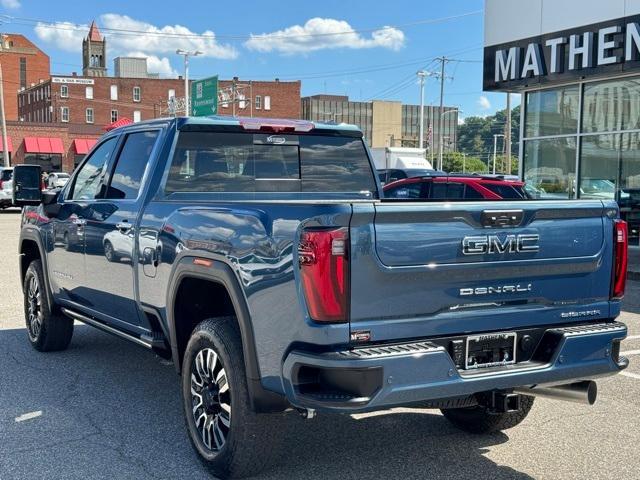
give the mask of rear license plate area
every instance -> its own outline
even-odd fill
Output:
[[[502,366],[516,363],[516,347],[517,335],[514,331],[507,333],[501,333],[477,335],[467,337],[466,342],[466,348],[465,369],[475,369]]]

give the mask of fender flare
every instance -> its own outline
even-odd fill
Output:
[[[22,267],[23,245],[26,241],[33,241],[36,245],[38,249],[40,259],[42,263],[47,297],[50,305],[54,305],[52,291],[50,283],[48,264],[42,237],[37,230],[26,228],[21,231],[19,239],[19,259],[21,287],[22,289],[24,286],[24,279],[22,271]]]
[[[175,302],[179,286],[184,279],[191,278],[200,279],[219,284],[224,287],[229,295],[236,315],[241,338],[249,395],[255,412],[280,412],[290,407],[284,396],[280,394],[266,390],[262,385],[253,329],[246,298],[235,273],[225,257],[211,253],[186,251],[180,254],[176,259],[170,275],[167,292],[166,311],[169,340],[173,362],[179,374],[181,370],[181,359],[179,353],[176,330],[176,319],[174,318]],[[212,266],[197,265],[192,262],[195,257],[213,260]]]

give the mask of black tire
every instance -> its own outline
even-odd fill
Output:
[[[69,346],[73,333],[73,320],[61,314],[55,306],[49,303],[41,261],[33,259],[28,268],[24,280],[24,307],[28,338],[32,346],[37,350],[43,352],[64,350]]]
[[[277,451],[274,447],[280,439],[278,421],[284,417],[278,414],[257,414],[252,410],[247,387],[246,375],[240,337],[234,316],[204,320],[195,328],[186,347],[182,367],[182,390],[185,419],[191,443],[206,468],[219,479],[240,478],[256,474],[266,466]],[[211,349],[216,355],[215,362],[205,362],[213,364],[211,375],[202,375],[198,370],[198,356],[201,351],[203,360]],[[206,380],[209,376],[215,378],[220,376],[225,371],[226,382],[213,382],[207,387]],[[206,405],[206,396],[210,401],[212,394],[204,391],[214,389],[213,397],[217,395],[218,403],[217,408],[214,401]],[[224,441],[218,446],[220,438],[216,429],[224,435]],[[208,434],[202,432],[207,424],[211,425]],[[201,397],[192,395],[192,381],[195,390]],[[208,437],[210,446],[205,442]],[[229,414],[225,414],[228,405]]]
[[[119,258],[115,251],[115,250],[113,246],[110,241],[106,240],[104,244],[104,250],[105,258],[110,262],[114,262],[118,260]]]
[[[518,411],[506,413],[492,413],[485,407],[481,406],[477,406],[465,408],[441,409],[444,416],[454,425],[458,428],[469,433],[480,434],[485,434],[505,430],[517,426],[526,418],[532,407],[534,402],[534,397],[524,395],[520,395],[520,407]]]

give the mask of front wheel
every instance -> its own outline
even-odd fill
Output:
[[[35,260],[30,263],[24,278],[24,305],[26,325],[29,341],[35,349],[43,352],[64,350],[69,346],[73,333],[73,320],[57,312],[55,306],[50,304],[46,291],[46,286],[41,261]]]
[[[444,416],[454,425],[460,429],[470,433],[483,434],[505,430],[517,426],[526,418],[532,407],[534,402],[534,397],[524,395],[520,395],[519,404],[519,408],[517,411],[504,413],[493,413],[487,407],[481,406],[476,406],[464,408],[441,409]]]
[[[252,411],[249,397],[240,337],[233,316],[206,320],[197,326],[192,334],[185,351],[182,368],[182,389],[185,418],[191,443],[210,472],[220,478],[238,478],[252,475],[262,470],[273,451],[274,440],[278,438],[277,420],[279,415],[257,414]]]

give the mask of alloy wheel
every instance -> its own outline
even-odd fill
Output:
[[[32,341],[37,341],[41,331],[43,322],[42,303],[41,291],[38,279],[35,275],[30,278],[28,285],[27,296],[28,333]]]
[[[212,348],[204,348],[198,352],[192,363],[191,370],[191,395],[193,420],[205,447],[215,453],[219,452],[224,446],[229,433],[231,422],[231,398],[227,375],[222,360]]]

